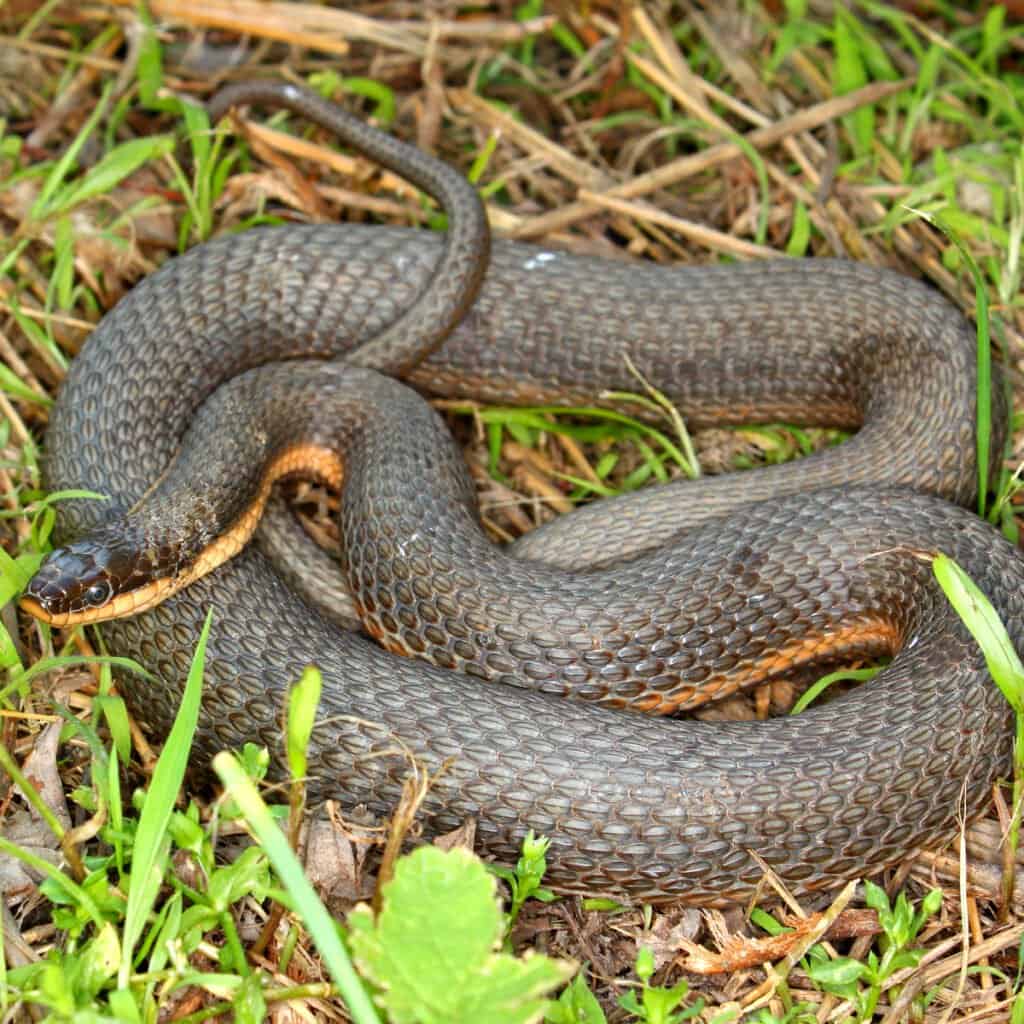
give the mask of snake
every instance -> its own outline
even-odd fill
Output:
[[[1015,546],[967,508],[978,497],[976,338],[966,318],[935,289],[894,271],[839,259],[779,259],[727,265],[660,265],[490,238],[475,190],[450,168],[299,86],[263,81],[231,85],[210,104],[215,114],[245,103],[286,108],[329,130],[435,197],[448,217],[447,231],[335,222],[256,228],[199,244],[144,278],[103,317],[72,364],[49,420],[43,467],[49,489],[87,488],[108,498],[60,503],[54,551],[27,588],[21,606],[57,626],[102,619],[107,651],[137,661],[149,675],[121,673],[118,685],[138,719],[157,737],[168,733],[208,610],[212,611],[194,763],[250,741],[265,744],[279,766],[284,694],[308,664],[321,669],[324,687],[309,751],[308,799],[387,816],[415,764],[434,778],[418,812],[424,835],[442,834],[473,818],[480,851],[513,863],[529,830],[549,837],[547,881],[567,889],[648,901],[725,902],[751,893],[769,867],[798,893],[827,889],[947,840],[957,824],[961,795],[973,816],[1010,763],[1014,723],[978,646],[935,582],[931,559],[941,551],[957,561],[989,598],[1018,646],[1024,637],[1024,564]],[[513,404],[609,405],[609,392],[637,391],[636,371],[668,397],[692,426],[784,421],[856,430],[848,441],[784,465],[666,483],[576,509],[501,549],[485,537],[463,456],[425,395]],[[261,548],[249,542],[273,479],[303,468],[341,488],[342,568],[364,629],[344,629]],[[795,715],[759,721],[704,721],[676,713],[758,682],[836,662],[889,659],[873,679]],[[1008,415],[998,368],[991,382],[992,450],[1000,456]]]

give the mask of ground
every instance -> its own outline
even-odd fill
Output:
[[[257,73],[313,83],[348,107],[464,170],[479,186],[496,233],[600,255],[692,264],[780,255],[844,256],[922,276],[976,318],[980,293],[988,305],[993,342],[1016,391],[1022,348],[1021,242],[1024,237],[1024,32],[1017,4],[771,2],[673,3],[365,3],[342,5],[152,0],[147,17],[130,1],[86,4],[10,0],[0,7],[0,353],[2,539],[8,555],[27,556],[41,528],[38,459],[49,401],[93,324],[138,280],[179,249],[261,219],[378,221],[437,226],[435,215],[411,188],[336,149],[330,137],[290,119],[253,117],[220,151],[179,144],[166,134],[184,129],[173,95],[204,101],[221,82]],[[986,816],[945,851],[929,851],[877,880],[891,896],[904,889],[915,905],[935,886],[942,900],[910,944],[925,956],[877,984],[878,1008],[859,1010],[799,969],[766,977],[763,964],[793,951],[728,945],[722,973],[682,973],[687,942],[718,950],[721,936],[750,932],[746,907],[719,914],[681,908],[606,908],[575,898],[526,905],[512,933],[513,943],[579,961],[611,1020],[633,1019],[615,1000],[632,985],[637,947],[652,947],[661,986],[687,978],[709,1021],[723,1008],[766,1007],[778,1020],[845,1019],[1000,1021],[1020,1013],[1021,881],[1004,902],[1006,789]],[[479,484],[486,521],[498,540],[517,536],[589,494],[634,485],[679,468],[653,456],[634,428],[605,427],[582,443],[550,421],[447,408]],[[5,606],[3,744],[73,833],[66,843],[89,859],[108,849],[94,840],[102,815],[80,792],[90,785],[90,746],[81,736],[58,745],[60,713],[91,721],[109,685],[98,669],[53,662],[55,655],[94,654],[92,636],[49,637],[10,604]],[[829,432],[776,426],[698,432],[694,447],[706,472],[784,460],[838,439]],[[11,967],[65,946],[75,930],[52,918],[27,873],[4,861],[4,948]],[[270,1012],[333,1020],[341,1005],[315,985],[325,976],[305,936],[288,970],[277,937],[250,952],[251,962],[308,987]],[[50,830],[34,824],[23,798],[5,784],[0,793],[2,833],[21,847],[58,860]],[[830,935],[845,955],[863,962],[878,939],[879,923],[860,890]],[[332,544],[332,496],[304,485],[294,490],[315,534]],[[714,713],[751,716],[792,697],[783,685]],[[251,948],[265,914],[252,897],[236,905],[237,935]],[[213,996],[184,987],[166,1012],[179,1018],[211,1011]],[[153,763],[146,739],[125,720],[134,748],[133,781]],[[1004,478],[996,520],[1014,537],[1014,489]],[[18,576],[4,561],[4,599],[12,597]],[[322,868],[331,886],[349,877],[335,864]],[[216,950],[203,946],[194,962],[215,965]],[[1015,445],[1003,461],[1010,474],[1021,460]]]

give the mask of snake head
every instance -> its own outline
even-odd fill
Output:
[[[151,599],[154,586],[153,561],[119,531],[102,527],[86,538],[54,551],[46,557],[28,584],[20,601],[21,607],[38,619],[59,627],[97,622],[135,614],[157,602]]]

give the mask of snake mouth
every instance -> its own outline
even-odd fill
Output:
[[[36,619],[52,626],[60,628],[67,625],[67,615],[52,611],[33,595],[25,594],[19,600],[19,607]]]
[[[80,601],[70,602],[63,596],[50,596],[42,593],[43,586],[33,587],[37,580],[33,579],[19,601],[19,607],[38,620],[57,628],[68,628],[80,625],[87,625],[135,615],[154,607],[172,593],[186,584],[175,585],[175,580],[158,580],[144,587],[114,595],[98,605]]]

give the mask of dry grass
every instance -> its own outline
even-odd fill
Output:
[[[784,36],[780,3],[550,3],[544,11],[497,1],[465,13],[450,3],[365,2],[345,11],[316,4],[230,0],[153,0],[169,88],[202,100],[223,80],[257,71],[292,78],[327,72],[374,83],[396,103],[392,130],[468,171],[484,152],[480,178],[495,231],[600,255],[687,263],[788,253],[843,255],[924,276],[972,314],[974,289],[947,238],[923,219],[902,215],[901,202],[928,208],[938,196],[959,213],[966,244],[986,272],[999,343],[1014,371],[1023,353],[1024,312],[1019,298],[1021,203],[998,141],[1013,119],[999,120],[990,92],[1020,73],[1024,34],[1013,36],[983,69],[994,84],[975,88],[952,54],[927,104],[914,92],[923,75],[921,51],[950,48],[951,21],[930,13],[930,3],[890,5],[905,11],[906,40],[868,20],[894,75],[835,94],[832,3],[814,2],[805,24],[819,27],[781,61],[772,60]],[[10,258],[0,279],[0,359],[25,392],[0,391],[6,427],[0,472],[3,546],[14,553],[30,533],[24,507],[37,483],[35,441],[45,428],[46,406],[30,397],[52,395],[93,322],[137,279],[175,251],[185,204],[165,161],[153,161],[73,212],[74,261],[62,270],[57,224],[30,218],[40,179],[27,176],[0,189],[0,217]],[[171,129],[171,123],[135,100],[142,34],[134,2],[68,4],[12,0],[0,9],[0,111],[6,111],[6,137],[19,136],[23,166],[59,156],[85,122],[105,84],[127,105],[115,124],[118,141]],[[964,852],[925,853],[883,878],[890,893],[904,886],[917,898],[933,884],[943,888],[942,908],[920,937],[928,955],[885,997],[877,1019],[907,1020],[909,996],[940,985],[926,1020],[1008,1020],[1011,992],[995,969],[1014,979],[1023,934],[1021,881],[1007,907],[1001,904],[1003,805],[997,801],[990,818],[967,830]],[[244,128],[254,161],[227,178],[214,220],[219,231],[269,209],[293,219],[379,219],[420,225],[426,216],[408,186],[336,152],[319,133],[296,136],[253,122]],[[681,909],[601,914],[572,899],[524,911],[515,939],[589,962],[592,985],[610,1009],[641,941],[656,948],[667,981],[687,941],[715,946],[714,928],[740,934],[748,928],[741,908],[720,919]],[[460,421],[494,535],[511,538],[568,506],[565,473],[590,479],[607,444],[585,449],[554,433],[532,448],[506,439],[500,484],[485,474],[486,440],[468,416]],[[90,673],[51,676],[44,689],[2,710],[3,741],[21,761],[37,743],[53,695],[81,715],[98,691]],[[780,431],[705,432],[696,439],[703,460],[719,467],[790,455],[796,435]],[[714,1003],[782,1008],[777,982],[740,958],[728,973],[698,978],[693,985]],[[5,921],[6,947],[34,957],[52,938],[30,895]],[[843,1019],[842,1003],[813,989],[797,971],[789,991],[816,1004],[816,1020]],[[7,604],[2,620],[28,661],[39,637]],[[859,147],[854,111],[875,110],[877,133]],[[863,958],[876,936],[870,920],[843,948]],[[982,14],[952,13],[968,40]],[[946,160],[960,169],[947,182],[926,187]],[[98,161],[103,146],[94,139],[82,149],[82,164]],[[53,281],[62,272],[77,286],[58,297]],[[16,796],[0,793],[0,815],[10,815]],[[373,103],[352,94],[349,106],[370,113]],[[621,478],[637,465],[628,452],[617,469]],[[765,691],[751,707],[763,712],[774,695]],[[308,497],[323,511],[332,499],[315,493]],[[150,757],[143,737],[135,733],[142,763]],[[64,785],[78,785],[72,757]]]

